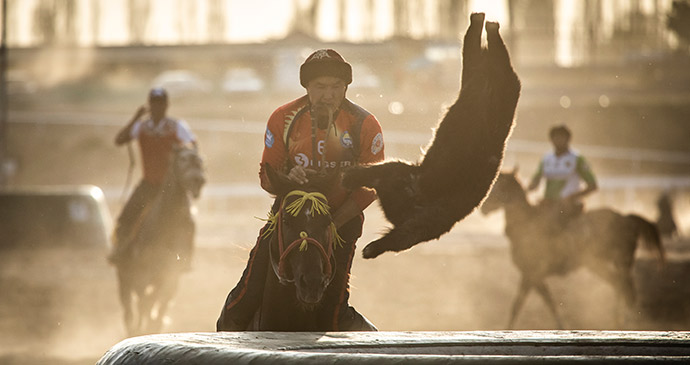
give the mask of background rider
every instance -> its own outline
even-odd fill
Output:
[[[169,104],[167,91],[162,88],[154,88],[149,91],[147,105],[140,106],[126,126],[120,130],[115,139],[115,145],[120,146],[126,144],[133,140],[138,140],[142,164],[143,177],[129,198],[118,217],[113,239],[113,250],[109,256],[109,262],[115,263],[127,258],[129,251],[129,245],[135,233],[133,229],[160,190],[169,167],[172,150],[175,145],[191,144],[195,149],[197,145],[196,138],[185,121],[167,116],[167,111]],[[187,257],[180,257],[187,269],[190,263]]]
[[[563,223],[582,212],[583,208],[582,199],[598,189],[596,178],[589,164],[580,153],[570,148],[572,133],[566,125],[556,125],[549,130],[549,137],[555,150],[544,155],[528,187],[528,191],[536,190],[543,176],[546,180],[546,184],[542,204],[555,210],[559,213],[559,220]],[[585,185],[584,190],[581,186],[583,181]]]
[[[289,179],[300,184],[307,183],[310,174],[319,171],[336,171],[357,164],[369,164],[384,160],[383,139],[380,124],[373,115],[346,98],[347,87],[352,81],[352,68],[335,49],[320,49],[311,54],[300,67],[300,83],[306,90],[307,94],[276,109],[269,118],[264,138],[264,148],[259,175],[262,188],[268,192],[274,193],[264,169],[265,163],[287,175]],[[320,318],[324,326],[331,330],[374,329],[372,325],[349,305],[349,275],[357,239],[361,236],[364,217],[362,211],[376,199],[375,191],[363,188],[353,191],[346,190],[338,183],[322,193],[326,195],[339,234],[347,243],[335,250],[336,262],[336,275],[328,288],[320,305],[325,318]],[[259,307],[264,288],[266,268],[269,264],[268,248],[270,237],[260,238],[265,226],[250,254],[247,266],[238,284],[229,294],[217,323],[218,331],[245,330]],[[274,214],[278,208],[277,200],[272,207]]]

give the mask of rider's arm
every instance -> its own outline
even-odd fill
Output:
[[[357,216],[360,215],[363,210],[355,200],[348,198],[338,209],[333,215],[333,221],[336,227],[339,228],[352,219]]]
[[[273,113],[269,119],[264,136],[264,148],[260,165],[259,175],[262,188],[270,193],[274,193],[266,174],[264,166],[267,162],[274,170],[284,172],[287,158],[287,151],[283,140],[284,120],[284,116],[280,108]]]
[[[186,121],[179,119],[176,124],[176,137],[179,142],[183,144],[190,144],[196,149],[198,148],[197,143],[197,139],[195,135],[194,135]]]
[[[384,160],[384,144],[380,124],[373,115],[370,115],[363,121],[360,133],[359,160],[359,164],[373,164]],[[362,187],[352,192],[346,201],[333,215],[334,221],[337,227],[347,222],[359,214],[376,199],[376,194],[374,190]]]
[[[589,164],[582,156],[578,156],[577,160],[576,169],[577,172],[580,177],[586,183],[586,188],[570,196],[570,198],[578,200],[590,194],[598,189],[598,184]]]
[[[138,120],[145,114],[147,110],[146,106],[142,106],[137,109],[135,114],[125,127],[120,130],[116,136],[115,141],[116,146],[122,145],[132,140],[132,129]]]
[[[538,187],[543,174],[543,163],[544,165],[543,159],[540,163],[536,172],[533,176],[527,190],[531,191],[537,188]]]

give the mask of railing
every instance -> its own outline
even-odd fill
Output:
[[[639,196],[642,192],[650,192],[657,195],[664,191],[687,192],[690,188],[690,175],[682,176],[599,176],[600,190],[592,200],[608,204],[613,202],[623,210],[634,210],[638,208]],[[118,127],[130,116],[117,114],[70,112],[11,111],[10,116],[10,123],[66,125],[84,125]],[[686,165],[690,165],[690,153],[644,149],[620,148],[590,145],[577,145],[578,149],[590,159],[608,159],[634,162],[647,162]],[[228,184],[211,184],[206,187],[199,203],[200,209],[220,210],[243,198],[269,198],[267,193],[258,186],[258,182]],[[197,118],[194,122],[194,130],[202,132],[262,135],[265,130],[265,122],[203,118]],[[418,146],[426,146],[432,134],[428,133],[386,130],[386,145],[403,147]],[[514,139],[510,139],[507,148],[507,160],[514,159],[514,155],[519,153],[542,154],[551,148],[550,143]],[[121,188],[106,188],[105,193],[109,202],[117,202],[121,193]]]
[[[11,111],[10,123],[36,123],[70,125],[97,125],[118,127],[122,126],[123,120],[128,120],[129,115],[113,114],[51,111],[47,112],[32,112]],[[690,165],[690,153],[647,149],[623,148],[579,144],[577,148],[591,158],[613,159],[640,162],[646,161]],[[194,129],[200,131],[248,134],[263,134],[265,130],[265,122],[227,119],[201,118],[195,118]],[[387,130],[385,134],[387,144],[403,144],[423,146],[427,145],[432,133],[411,132],[395,130]],[[536,153],[540,154],[552,148],[549,143],[514,139],[508,140],[507,153]]]

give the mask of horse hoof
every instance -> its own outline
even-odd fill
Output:
[[[484,22],[485,17],[485,13],[484,13],[478,12],[480,13],[473,13],[470,15],[470,19],[471,23],[476,23],[474,22],[480,23]]]
[[[485,28],[487,32],[498,32],[500,26],[498,22],[491,22],[487,21],[485,24]]]
[[[382,253],[369,243],[362,251],[362,256],[366,259],[371,259],[375,258]]]
[[[377,246],[376,241],[367,245],[363,250],[363,257],[366,259],[372,259],[377,257],[383,253],[385,251],[383,251]]]

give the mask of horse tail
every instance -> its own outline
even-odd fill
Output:
[[[635,222],[637,233],[637,237],[642,237],[644,244],[648,249],[657,251],[659,260],[662,265],[664,264],[666,260],[665,253],[658,227],[655,224],[640,216],[635,214],[629,214],[627,217]]]

